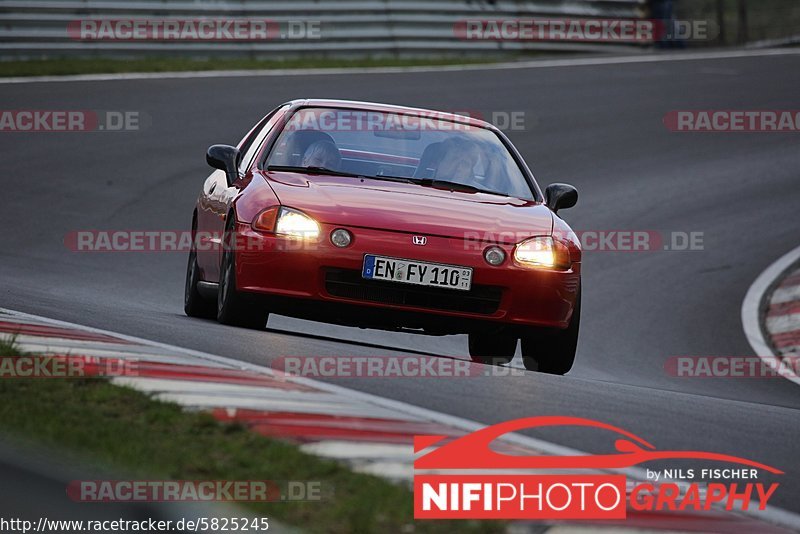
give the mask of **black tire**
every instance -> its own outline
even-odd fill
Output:
[[[524,365],[526,369],[550,374],[563,375],[570,371],[574,363],[579,332],[581,303],[581,295],[579,291],[573,314],[568,327],[562,330],[552,329],[531,329],[521,337],[521,351]]]
[[[255,297],[241,293],[236,288],[236,276],[235,255],[233,251],[233,243],[232,224],[225,231],[224,248],[220,269],[220,277],[216,313],[217,320],[222,324],[260,330],[264,329],[269,315],[263,305],[258,302]],[[228,220],[235,220],[235,215],[231,214]]]
[[[196,257],[196,250],[193,245],[189,254],[187,268],[185,285],[184,306],[184,310],[187,316],[199,318],[215,319],[217,313],[215,301],[206,299],[197,291],[197,284],[199,280],[199,270]]]
[[[493,365],[507,364],[512,360],[515,354],[517,345],[517,338],[506,333],[470,333],[468,336],[469,351],[471,359],[476,362]]]

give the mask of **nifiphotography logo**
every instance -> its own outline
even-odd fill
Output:
[[[773,467],[743,458],[710,452],[694,451],[660,451],[643,439],[618,427],[588,419],[572,417],[548,416],[518,419],[490,426],[448,442],[445,436],[415,436],[414,449],[417,456],[414,462],[414,518],[422,519],[626,519],[627,510],[664,512],[677,511],[701,512],[721,509],[732,511],[764,510],[780,484],[759,482],[759,471],[780,475],[784,473]],[[559,456],[505,454],[491,448],[492,443],[505,434],[529,428],[559,426],[578,426],[610,431],[615,435],[615,454]],[[647,482],[633,481],[630,485],[625,474],[613,472],[648,462],[667,460],[691,460],[695,464],[709,461],[717,464],[699,468],[646,471]],[[684,483],[666,482],[666,478],[681,479]],[[553,470],[568,470],[570,474],[554,474]],[[548,474],[526,474],[540,469]],[[725,482],[700,482],[711,478]]]

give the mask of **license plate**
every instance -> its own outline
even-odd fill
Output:
[[[473,269],[469,267],[458,266],[425,262],[372,255],[365,255],[362,273],[363,278],[367,279],[384,280],[417,285],[438,287],[462,290],[466,291],[470,290]]]

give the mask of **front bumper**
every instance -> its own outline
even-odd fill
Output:
[[[426,246],[414,246],[411,234],[381,230],[321,224],[320,239],[315,243],[254,231],[249,225],[238,223],[236,240],[249,244],[236,250],[237,290],[273,297],[277,307],[289,314],[352,325],[373,327],[375,322],[395,322],[394,327],[441,329],[450,332],[465,332],[489,325],[566,328],[572,315],[580,283],[580,263],[575,263],[566,271],[528,268],[514,263],[512,245],[503,245],[507,258],[502,265],[493,268],[483,260],[483,249],[490,244],[454,238],[427,236]],[[473,268],[472,290],[468,292],[388,282],[365,281],[360,276],[365,253],[469,267]],[[346,248],[337,248],[329,240],[330,233],[337,228],[345,228],[353,234],[353,242]]]

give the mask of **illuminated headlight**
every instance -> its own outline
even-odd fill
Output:
[[[336,246],[342,248],[349,246],[352,241],[352,236],[350,232],[344,229],[339,228],[332,232],[330,238],[332,243]]]
[[[503,249],[497,246],[490,246],[485,249],[484,253],[484,257],[486,262],[493,266],[497,266],[503,263],[505,259],[506,255]]]
[[[275,228],[275,233],[311,240],[319,238],[320,228],[317,222],[313,219],[301,212],[290,208],[281,207]]]
[[[551,237],[535,237],[519,243],[515,249],[514,256],[515,260],[524,265],[549,268],[557,267],[562,267],[569,261],[567,256],[566,263],[563,258],[560,259],[556,249],[556,245]]]

